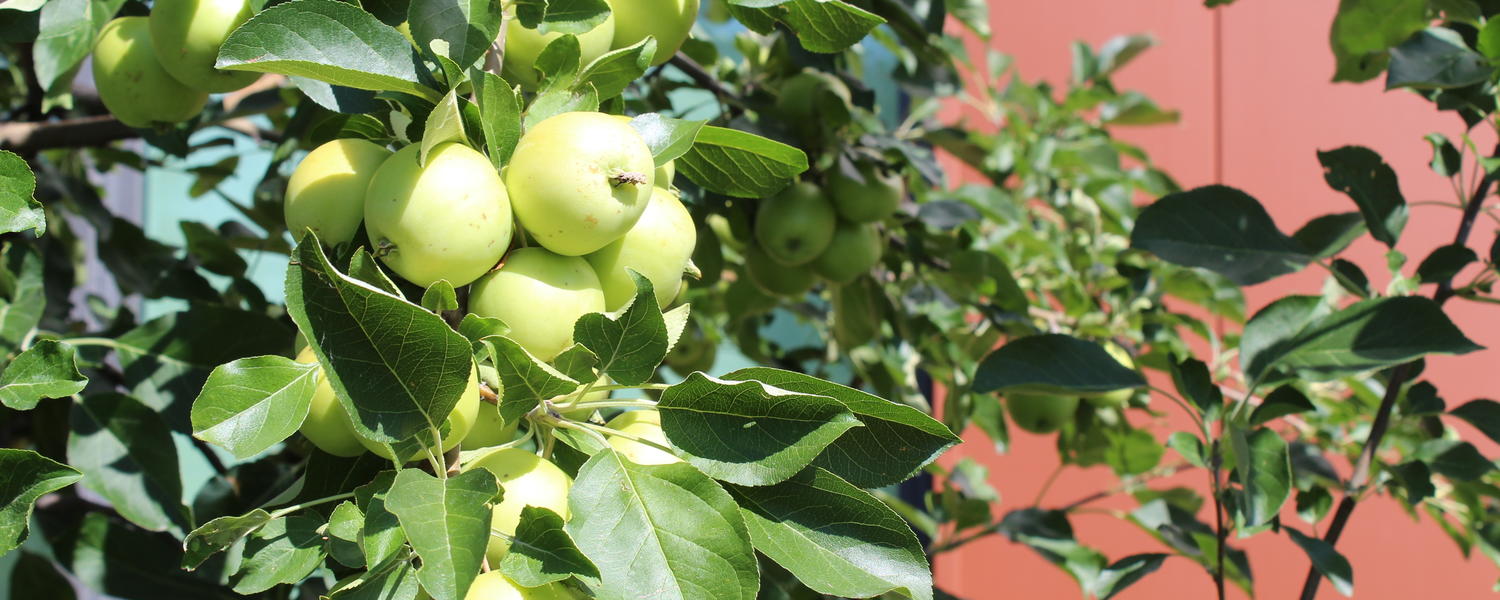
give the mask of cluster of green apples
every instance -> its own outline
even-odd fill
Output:
[[[754,221],[754,243],[746,249],[745,264],[748,277],[761,289],[774,295],[799,296],[809,291],[819,278],[835,284],[848,284],[875,266],[881,258],[884,246],[880,223],[896,212],[905,192],[904,180],[897,174],[883,172],[875,163],[859,163],[849,174],[839,170],[829,174],[822,187],[807,181],[797,182],[759,204]]]
[[[1121,410],[1127,407],[1134,394],[1134,389],[1127,388],[1082,398],[1071,396],[1015,393],[1005,394],[1005,407],[1013,422],[1022,429],[1035,433],[1044,434],[1054,432],[1073,421],[1081,400],[1096,408],[1107,408]],[[1136,366],[1134,359],[1126,349],[1111,341],[1105,341],[1102,346],[1121,365],[1133,370]]]
[[[178,123],[194,117],[203,109],[210,93],[222,93],[240,89],[257,80],[259,73],[218,70],[214,67],[220,46],[233,30],[250,18],[252,12],[249,0],[156,0],[148,17],[133,16],[113,19],[99,32],[93,51],[92,72],[101,102],[123,124],[139,128]]]
[[[587,64],[610,51],[635,45],[648,37],[653,37],[657,44],[651,65],[660,65],[668,61],[688,38],[700,6],[699,0],[607,0],[612,12],[605,20],[588,31],[578,35],[581,64]],[[563,34],[554,30],[546,33],[524,27],[519,19],[508,18],[505,33],[505,48],[502,75],[508,82],[519,85],[528,90],[534,90],[539,83],[538,73],[532,66],[545,47]],[[507,2],[507,10],[513,6],[514,2]]]

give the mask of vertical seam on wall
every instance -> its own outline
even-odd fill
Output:
[[[1224,149],[1223,72],[1224,67],[1223,54],[1223,30],[1222,23],[1224,6],[1213,8],[1212,16],[1213,22],[1213,109],[1213,166],[1215,183],[1224,184]]]

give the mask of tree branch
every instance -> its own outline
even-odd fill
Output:
[[[1323,540],[1332,546],[1337,543],[1358,501],[1356,497],[1369,482],[1374,458],[1389,427],[1392,412],[1401,389],[1410,377],[1416,362],[1401,364],[1393,369],[1366,442],[1359,456],[1343,496]],[[1474,224],[1497,177],[1497,173],[1488,173],[1482,178],[1465,207],[1454,240],[1454,245],[1466,245]],[[1322,579],[1316,567],[1310,567],[1300,598],[1304,600],[1314,600]],[[1439,284],[1432,299],[1441,305],[1454,296],[1451,276]],[[1500,157],[1500,144],[1497,145],[1491,157]]]
[[[711,91],[728,103],[742,110],[748,108],[739,97],[725,88],[705,69],[685,54],[679,51],[668,62],[681,70],[691,79],[700,86]]]
[[[101,146],[117,140],[133,138],[139,135],[137,131],[123,124],[112,116],[102,115],[54,121],[0,123],[0,148],[25,155],[52,148]]]

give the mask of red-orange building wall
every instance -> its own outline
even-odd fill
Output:
[[[1317,215],[1355,210],[1352,201],[1326,186],[1314,152],[1349,144],[1365,145],[1380,153],[1396,171],[1408,202],[1455,200],[1449,181],[1429,171],[1430,150],[1422,136],[1440,131],[1456,141],[1464,130],[1461,120],[1406,91],[1384,91],[1380,81],[1359,85],[1330,83],[1334,64],[1327,40],[1337,0],[1243,0],[1214,12],[1195,0],[1065,0],[1038,2],[991,0],[992,47],[1012,56],[1022,77],[1064,82],[1070,69],[1069,43],[1081,39],[1095,46],[1120,33],[1151,33],[1160,43],[1115,77],[1119,87],[1139,90],[1183,114],[1180,124],[1116,131],[1122,138],[1141,145],[1186,188],[1218,182],[1243,189],[1261,200],[1284,231],[1290,232]],[[1478,552],[1468,560],[1427,516],[1416,522],[1393,502],[1378,498],[1359,505],[1338,547],[1353,564],[1357,599],[1489,598],[1500,571]],[[1077,598],[1080,594],[1073,580],[1026,548],[995,536],[937,560],[937,585],[964,598]],[[1437,383],[1450,408],[1473,398],[1500,396],[1500,307],[1456,300],[1448,304],[1450,315],[1471,338],[1493,350],[1429,360],[1426,376]],[[1019,433],[1009,454],[998,456],[976,431],[945,462],[969,456],[991,467],[991,480],[1003,495],[999,513],[1030,505],[1058,461],[1051,438]],[[1300,589],[1308,564],[1302,552],[1284,535],[1266,534],[1237,544],[1249,552],[1259,598],[1294,598]],[[1090,504],[1101,511],[1077,513],[1072,520],[1081,540],[1116,558],[1135,553],[1167,551],[1154,540],[1106,511],[1134,508],[1128,497]],[[1160,570],[1118,597],[1124,599],[1211,598],[1212,582],[1203,569],[1185,558],[1170,558]],[[1460,212],[1449,207],[1415,206],[1399,248],[1409,256],[1409,270],[1433,248],[1451,242]],[[1062,505],[1114,483],[1114,477],[1104,468],[1067,470],[1049,490],[1042,505]],[[1247,290],[1250,312],[1287,293],[1318,293],[1324,276],[1320,269],[1309,269]],[[1364,239],[1345,256],[1364,267],[1377,289],[1385,284],[1383,246]],[[1470,244],[1484,250],[1495,237],[1495,222],[1481,218]],[[1158,484],[1205,487],[1205,473],[1190,470]],[[1469,428],[1461,429],[1490,457],[1500,450]],[[1306,532],[1313,528],[1288,509],[1282,519]],[[1495,134],[1476,130],[1478,147],[1493,148]],[[954,105],[950,118],[977,117]],[[1342,597],[1325,583],[1319,598]],[[1180,414],[1164,425],[1186,430]],[[1347,462],[1334,461],[1347,477]],[[1199,518],[1213,522],[1207,508]]]

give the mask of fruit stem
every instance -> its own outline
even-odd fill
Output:
[[[637,172],[629,171],[620,171],[610,175],[609,180],[612,187],[618,187],[625,184],[644,185],[647,181],[646,175]]]
[[[300,510],[314,506],[346,499],[354,496],[354,492],[347,492],[292,505],[270,512],[271,519],[279,518]]]

